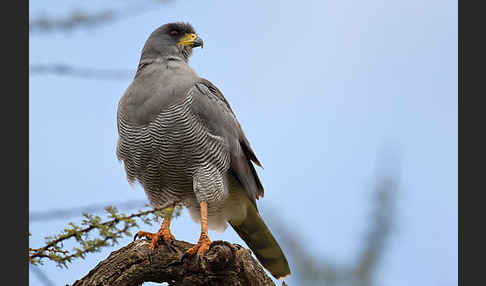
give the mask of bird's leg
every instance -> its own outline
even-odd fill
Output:
[[[188,250],[187,250],[186,254],[191,255],[197,254],[198,258],[204,254],[204,252],[208,250],[210,246],[211,242],[209,238],[207,225],[208,217],[208,207],[207,202],[201,202],[200,205],[201,227],[201,232],[199,240],[196,245]]]
[[[169,250],[173,250],[171,244],[177,239],[173,236],[170,231],[170,224],[175,205],[173,204],[166,209],[167,211],[166,215],[164,218],[160,228],[157,233],[153,233],[142,231],[138,231],[134,238],[135,239],[138,237],[144,237],[151,240],[150,249],[151,247],[152,253],[158,245],[159,238],[162,238],[164,242],[169,249]]]

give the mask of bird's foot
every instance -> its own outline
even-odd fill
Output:
[[[134,239],[135,241],[138,237],[141,238],[146,238],[150,240],[151,240],[150,246],[150,250],[151,250],[150,254],[152,254],[158,246],[159,242],[161,238],[164,242],[167,248],[171,251],[175,251],[173,244],[176,239],[175,238],[171,233],[169,228],[163,225],[160,230],[156,233],[152,233],[143,231],[139,231],[135,234]]]
[[[196,245],[187,250],[185,254],[183,255],[182,259],[183,259],[187,256],[191,256],[195,254],[196,254],[196,258],[198,263],[200,262],[201,258],[206,251],[209,250],[211,244],[211,240],[209,238],[208,234],[203,232],[200,237],[199,240]]]

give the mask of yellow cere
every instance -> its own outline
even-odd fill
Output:
[[[197,37],[197,35],[193,33],[189,33],[191,34],[186,34],[178,43],[178,45],[186,46],[191,45],[193,45],[194,41]]]

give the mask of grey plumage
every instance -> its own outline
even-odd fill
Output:
[[[123,161],[128,180],[132,183],[137,181],[142,185],[149,200],[154,207],[164,207],[174,203],[186,203],[194,220],[199,221],[199,203],[205,200],[208,204],[208,227],[223,231],[229,222],[254,251],[259,249],[261,253],[265,253],[264,249],[271,249],[270,254],[261,255],[257,253],[257,257],[270,272],[279,278],[291,274],[286,259],[277,243],[259,216],[255,200],[263,196],[263,188],[252,162],[260,164],[231,108],[221,92],[208,80],[198,77],[188,64],[188,60],[192,52],[192,47],[176,45],[182,34],[196,34],[190,24],[172,23],[163,26],[154,31],[145,44],[135,78],[120,100],[117,115],[119,138],[117,146],[117,158]],[[278,264],[278,272],[268,268],[269,264]],[[273,259],[271,263],[265,261],[266,257]],[[261,240],[250,238],[251,234]]]

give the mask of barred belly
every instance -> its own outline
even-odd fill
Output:
[[[118,159],[124,162],[127,178],[130,183],[137,181],[142,185],[152,206],[157,207],[164,207],[170,204],[187,202],[190,208],[199,207],[198,201],[207,201],[209,206],[209,223],[211,227],[211,217],[219,217],[225,201],[229,195],[226,175],[230,162],[230,157],[227,144],[223,138],[211,134],[202,121],[195,115],[191,111],[190,107],[193,99],[191,91],[185,98],[171,105],[156,116],[149,124],[142,126],[131,124],[129,119],[122,113],[118,113],[119,138],[117,149]]]

